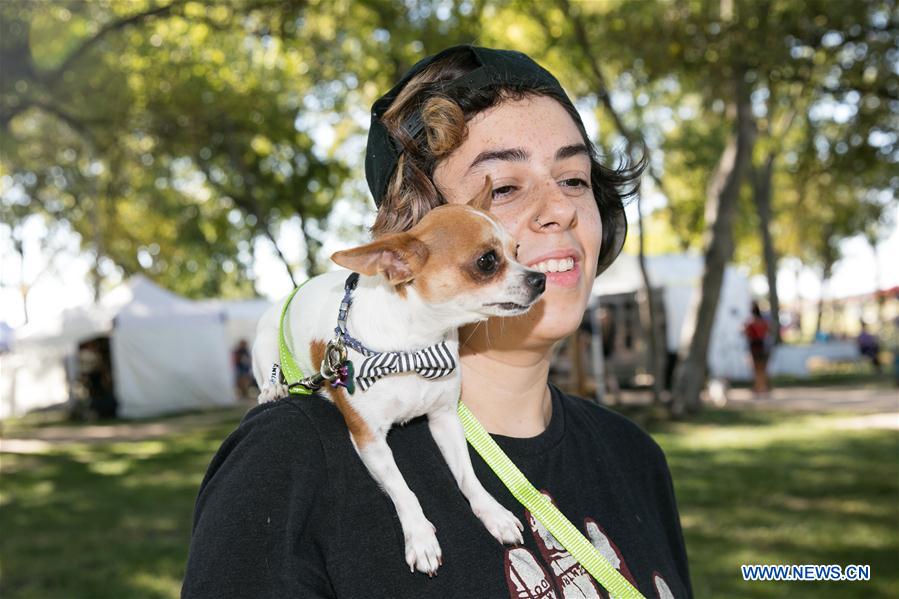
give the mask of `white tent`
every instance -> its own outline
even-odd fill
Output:
[[[751,369],[746,341],[743,336],[743,324],[749,317],[751,295],[748,278],[731,265],[726,268],[712,330],[708,354],[710,375],[734,380],[751,379]],[[651,286],[662,289],[667,324],[666,339],[668,351],[677,352],[686,347],[692,335],[696,307],[700,300],[700,288],[704,262],[701,256],[685,254],[647,256],[646,264]],[[609,268],[595,280],[592,293],[602,303],[601,296],[634,292],[644,287],[637,255],[621,254]]]
[[[3,385],[0,389],[0,418],[68,401],[72,392],[71,383],[77,376],[76,356],[79,344],[91,338],[109,337],[114,391],[118,402],[118,415],[124,418],[141,418],[189,409],[234,404],[236,400],[223,314],[220,310],[191,301],[160,288],[144,277],[136,276],[112,291],[99,304],[66,310],[54,320],[27,326],[17,331],[13,351],[2,356]]]
[[[238,300],[204,300],[199,303],[203,306],[225,314],[225,324],[227,343],[229,348],[233,349],[241,340],[245,340],[251,347],[255,338],[257,323],[268,308],[272,306],[272,302],[264,299]]]

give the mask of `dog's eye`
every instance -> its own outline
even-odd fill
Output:
[[[488,274],[495,272],[498,266],[498,259],[496,253],[492,250],[491,250],[481,256],[477,261],[477,266],[483,273]]]

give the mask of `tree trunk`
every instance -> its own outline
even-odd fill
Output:
[[[24,241],[21,236],[21,231],[20,227],[12,225],[12,220],[10,226],[13,249],[19,259],[19,283],[18,287],[22,302],[22,307],[24,318],[24,324],[28,324],[29,319],[27,299],[30,288],[25,279]]]
[[[300,228],[304,241],[306,249],[306,268],[308,277],[313,277],[325,271],[319,267],[317,258],[322,245],[320,241],[312,234],[309,217],[302,217],[301,228]]]
[[[825,299],[825,291],[828,285],[832,272],[833,262],[828,259],[823,265],[822,274],[822,283],[818,302],[815,333],[815,339],[818,339],[822,333],[823,311]]]
[[[92,267],[93,303],[99,304],[101,292],[102,279],[102,275],[100,271],[100,264],[103,254],[103,250],[102,231],[100,221],[100,196],[96,189],[95,181],[93,187],[95,191],[94,196],[91,201],[91,223],[93,239],[94,253],[94,261]]]
[[[777,290],[777,270],[778,258],[776,254],[771,236],[770,226],[771,220],[771,186],[775,156],[770,153],[761,169],[753,169],[753,194],[759,218],[759,224],[762,241],[766,274],[769,290],[770,311],[772,324],[769,334],[773,345],[779,345],[782,340],[780,332],[780,313],[779,298]]]
[[[881,327],[885,324],[884,315],[884,311],[885,295],[882,291],[882,273],[877,248],[877,242],[876,237],[866,237],[872,251],[873,261],[875,272],[875,300],[877,307],[876,312],[877,324],[877,328]]]
[[[654,302],[651,284],[646,266],[644,224],[642,213],[642,195],[637,195],[637,205],[639,232],[639,264],[643,283],[646,294],[649,319],[649,368],[653,378],[652,391],[652,400],[654,405],[661,404],[661,393],[664,376],[661,367],[663,363],[660,352],[660,347],[664,342],[660,343],[659,337],[657,307]]]
[[[261,232],[271,243],[278,257],[284,266],[291,281],[294,287],[298,287],[298,282],[290,263],[278,244],[276,237],[271,225],[260,216],[257,216],[257,230]]]
[[[755,127],[751,111],[750,90],[743,78],[743,70],[737,69],[734,76],[736,113],[735,130],[728,142],[708,186],[706,210],[706,249],[699,307],[694,319],[695,327],[686,358],[681,361],[675,379],[671,409],[675,415],[696,412],[700,407],[700,395],[707,375],[707,357],[713,323],[720,295],[725,267],[733,252],[733,237],[732,224],[741,183],[750,162],[755,136]]]

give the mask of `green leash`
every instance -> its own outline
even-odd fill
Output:
[[[645,599],[643,595],[621,574],[547,498],[534,487],[508,457],[461,400],[458,404],[458,414],[462,422],[467,439],[517,500],[529,510],[579,563],[616,599]]]
[[[485,461],[514,496],[610,594],[615,599],[646,599],[643,595],[616,569],[599,552],[553,504],[533,486],[502,450],[465,405],[459,400],[458,411],[468,441]],[[284,319],[290,302],[303,285],[299,286],[288,297],[282,309],[279,327],[279,350],[281,369],[291,395],[311,395],[314,391],[297,383],[305,377],[292,355],[284,337]]]
[[[314,391],[297,383],[305,377],[294,359],[286,342],[284,334],[284,319],[289,305],[293,298],[299,290],[305,283],[305,282],[294,289],[288,297],[283,306],[279,323],[279,353],[281,373],[283,373],[290,394],[303,395],[311,395]]]

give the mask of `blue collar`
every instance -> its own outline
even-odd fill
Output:
[[[371,356],[378,353],[364,346],[361,342],[350,335],[347,329],[346,322],[349,309],[352,303],[352,293],[358,283],[359,277],[359,273],[353,272],[347,278],[345,284],[345,293],[339,309],[337,325],[335,328],[335,334],[342,340],[345,345],[366,356]]]

